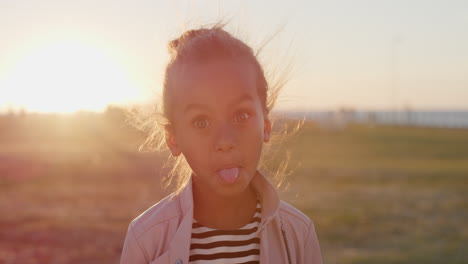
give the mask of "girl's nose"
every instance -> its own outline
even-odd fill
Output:
[[[216,143],[216,150],[221,152],[225,152],[229,151],[233,149],[235,145],[235,141],[234,132],[232,127],[228,125],[225,125],[220,128]]]

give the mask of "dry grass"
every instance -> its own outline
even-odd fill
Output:
[[[468,218],[468,130],[418,128],[350,126],[343,130],[320,129],[313,124],[307,124],[291,146],[293,154],[290,166],[296,170],[289,180],[289,188],[282,193],[284,199],[301,209],[314,220],[326,263],[463,263],[467,258],[468,229],[466,225]],[[17,126],[18,134],[0,134],[0,263],[118,263],[127,227],[131,220],[165,195],[160,186],[160,170],[163,160],[160,155],[135,151],[142,135],[112,126],[100,126],[96,120],[89,126],[79,125],[79,134],[67,125],[68,133],[41,129],[24,131],[25,124]],[[9,131],[17,132],[9,126]]]
[[[468,219],[468,130],[392,127],[376,127],[352,126],[340,131],[324,131],[309,124],[297,142],[295,160],[302,160],[302,167],[296,170],[289,193],[299,193],[290,201],[309,215],[315,222],[326,263],[462,263],[467,260],[466,245],[468,238],[468,229],[465,223]]]

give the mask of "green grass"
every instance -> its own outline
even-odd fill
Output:
[[[301,161],[290,180],[290,187],[285,193],[286,199],[308,214],[314,221],[321,244],[325,262],[331,263],[461,263],[468,258],[465,248],[468,241],[468,209],[468,130],[433,129],[427,128],[350,126],[343,130],[329,131],[323,130],[307,123],[295,144],[292,161]]]
[[[297,207],[314,220],[325,263],[463,263],[468,259],[468,227],[468,130],[352,125],[340,130],[321,128],[312,123],[306,123],[299,134],[285,143],[291,152],[290,167],[294,171],[287,179],[288,186],[281,193],[283,198]],[[11,133],[5,141],[0,138],[0,209],[3,213],[0,217],[0,262],[23,263],[117,263],[127,227],[131,220],[165,195],[160,183],[160,170],[164,160],[157,154],[136,152],[141,135],[134,133],[118,134],[118,130],[94,125],[92,133],[83,128],[80,135],[70,136],[64,134],[56,140],[51,130],[45,129],[36,140],[31,129],[21,137]],[[267,163],[277,164],[284,159],[284,146],[278,145],[279,155],[267,157]],[[101,124],[97,119],[94,124]]]

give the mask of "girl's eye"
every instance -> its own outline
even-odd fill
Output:
[[[247,121],[250,117],[250,114],[245,112],[244,112],[237,114],[235,117],[235,121],[238,122],[243,122]]]
[[[207,119],[205,118],[201,118],[203,119],[197,119],[193,122],[193,126],[196,128],[203,129],[207,127],[208,127],[209,123]]]

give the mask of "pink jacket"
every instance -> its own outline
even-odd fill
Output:
[[[191,180],[179,195],[167,197],[133,220],[128,229],[124,245],[120,263],[138,264],[145,263],[158,264],[162,263],[187,264],[189,259],[189,254],[193,213],[192,185]],[[262,206],[262,219],[258,231],[260,238],[260,263],[310,263],[317,264],[322,263],[320,249],[313,222],[301,212],[285,202],[279,200],[278,193],[265,177],[258,172],[252,180],[253,186],[259,195]]]

